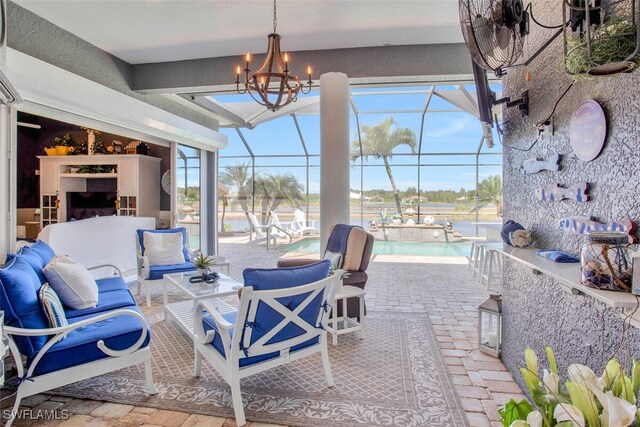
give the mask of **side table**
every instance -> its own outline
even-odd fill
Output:
[[[364,298],[366,291],[358,287],[349,285],[345,285],[340,292],[336,293],[331,317],[328,321],[327,326],[327,332],[332,334],[332,344],[337,345],[339,335],[353,332],[360,331],[360,339],[364,338],[363,329],[364,331]],[[347,298],[357,297],[359,299],[360,313],[360,318],[359,322],[355,319],[347,317]],[[342,305],[342,316],[337,317],[337,308],[341,301]]]

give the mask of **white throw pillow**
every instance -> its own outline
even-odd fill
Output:
[[[96,307],[98,303],[98,287],[96,282],[89,271],[80,263],[62,255],[55,256],[44,268],[43,272],[50,285],[55,291],[63,304],[73,309],[83,309]]]
[[[181,232],[169,233],[163,233],[143,232],[144,250],[144,254],[149,260],[149,265],[168,265],[181,264],[185,263],[185,259],[183,251],[183,235]]]

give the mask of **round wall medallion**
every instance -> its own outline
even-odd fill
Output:
[[[569,133],[571,146],[577,157],[584,161],[590,161],[596,158],[600,153],[604,145],[606,138],[606,118],[602,106],[592,99],[588,99],[581,102],[574,111],[571,119]]]

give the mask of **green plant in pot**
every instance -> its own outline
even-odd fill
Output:
[[[567,380],[562,384],[553,351],[548,347],[544,347],[549,363],[549,370],[544,369],[540,377],[537,354],[530,348],[525,349],[526,366],[520,369],[522,375],[532,398],[532,402],[525,400],[518,402],[512,399],[499,411],[504,427],[570,427],[574,426],[585,427],[616,427],[637,426],[640,421],[638,414],[637,401],[638,390],[640,386],[640,361],[633,361],[630,376],[614,357],[608,361],[601,376],[597,376],[589,367],[579,364],[571,364],[567,370]]]
[[[611,19],[596,27],[590,39],[590,54],[586,39],[587,35],[580,37],[575,36],[567,38],[567,52],[565,60],[566,71],[579,78],[589,75],[608,75],[631,70],[635,67],[636,57],[629,59],[636,49],[636,30],[631,18],[616,17]]]
[[[204,255],[201,251],[192,261],[197,268],[197,274],[209,273],[214,264],[214,259],[210,256]]]

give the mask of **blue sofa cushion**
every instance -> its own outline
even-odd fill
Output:
[[[279,357],[279,352],[274,352],[256,356],[245,357],[239,360],[239,366],[244,367],[265,361],[274,358]],[[225,349],[223,348],[222,341],[219,334],[216,333],[211,344],[222,356],[226,358]],[[203,317],[203,324],[205,332],[214,329],[212,330],[218,331],[214,321],[210,316]],[[291,348],[290,352],[294,352],[319,342],[319,338],[317,337],[312,339]],[[223,314],[223,317],[229,322],[235,324],[237,312]],[[231,338],[233,335],[233,330],[231,330]]]
[[[270,290],[294,287],[312,283],[328,277],[331,264],[330,260],[323,260],[316,263],[298,267],[267,269],[244,269],[243,274],[245,286],[252,286],[254,290]],[[252,331],[250,344],[261,338],[285,318],[263,301],[258,303],[255,322],[260,325]],[[322,301],[322,294],[318,294],[300,314],[299,316],[311,325],[316,326],[318,316]],[[290,322],[269,340],[267,344],[277,343],[303,334],[304,330],[295,324]],[[292,311],[308,297],[309,293],[281,298],[277,300]]]
[[[187,238],[187,232],[185,227],[177,227],[179,228],[167,229],[160,229],[162,230],[154,229],[138,229],[137,232],[141,253],[144,257],[145,252],[144,239],[144,232],[157,233],[174,233],[178,232],[182,233],[183,247],[183,252],[186,262],[190,261],[190,257],[188,249]]]
[[[40,240],[38,240],[28,248],[40,256],[43,261],[44,265],[48,264],[56,255],[55,251],[46,243]]]
[[[98,341],[103,340],[106,346],[112,349],[121,350],[128,348],[138,340],[142,331],[142,325],[139,320],[129,315],[123,315],[114,317],[83,327],[68,334],[66,339],[57,343],[49,349],[37,365],[34,371],[34,375],[39,375],[91,362],[108,357],[97,346]],[[95,316],[95,314],[69,319],[69,323],[73,324]],[[125,308],[141,313],[137,306],[131,306]],[[151,334],[147,334],[143,347],[148,345]],[[32,363],[31,358],[27,362]]]
[[[193,263],[189,261],[182,264],[169,265],[149,266],[149,280],[157,280],[162,279],[165,274],[178,273],[185,272],[194,271],[198,268]]]
[[[136,304],[135,300],[128,289],[123,290],[114,290],[110,292],[106,292],[99,294],[98,303],[96,307],[83,309],[76,309],[66,308],[65,312],[67,319],[93,314],[95,315],[107,311],[119,308],[129,308],[129,306],[135,306]]]
[[[96,281],[97,285],[99,294],[100,294],[117,290],[128,290],[127,284],[125,282],[121,277],[116,276],[112,277],[98,279]],[[99,299],[100,302],[100,296]]]
[[[38,253],[29,247],[23,247],[15,254],[8,254],[6,259],[6,263],[9,263],[10,260],[17,256],[22,257],[33,269],[42,284],[47,281],[44,275],[43,269],[46,264]]]
[[[49,324],[41,309],[37,294],[41,286],[41,282],[33,269],[22,257],[18,256],[13,259],[0,270],[0,308],[5,314],[5,324],[15,327],[36,329],[49,328]],[[27,337],[16,336],[15,340],[21,353],[32,357],[43,347],[47,340],[47,336]]]

